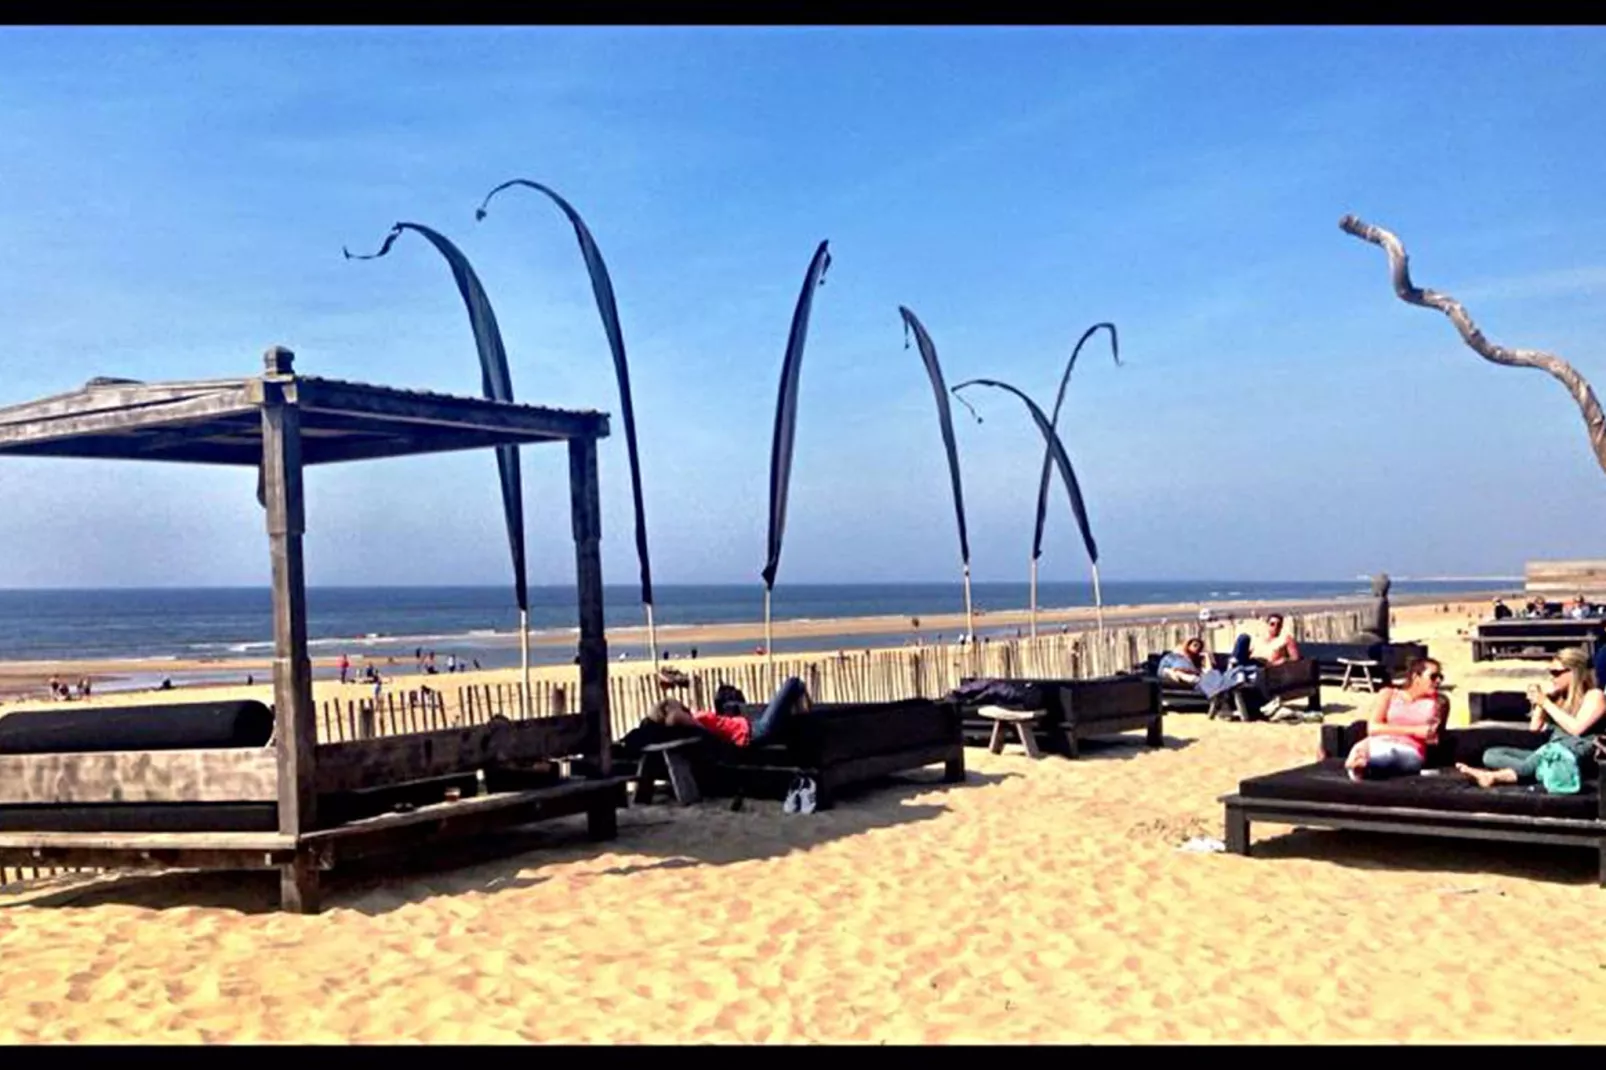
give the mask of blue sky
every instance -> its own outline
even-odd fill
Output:
[[[616,384],[578,249],[558,211],[534,194],[511,190],[478,225],[472,211],[489,187],[514,176],[551,183],[583,212],[610,265],[630,355],[658,582],[759,582],[774,398],[793,301],[816,242],[830,238],[834,262],[811,319],[781,583],[944,579],[958,573],[957,539],[931,392],[896,311],[907,303],[932,331],[950,383],[981,374],[1010,380],[1047,405],[1071,343],[1094,321],[1118,323],[1125,367],[1095,345],[1078,365],[1062,424],[1110,578],[1331,578],[1384,569],[1402,575],[1517,573],[1526,557],[1600,556],[1606,488],[1570,398],[1544,373],[1489,365],[1463,346],[1446,319],[1393,297],[1382,253],[1337,230],[1347,211],[1396,230],[1408,245],[1417,282],[1460,296],[1493,340],[1554,350],[1606,387],[1605,33],[1588,29],[951,29],[8,29],[0,34],[0,355],[0,405],[28,401],[109,374],[154,380],[253,374],[267,345],[289,344],[305,373],[472,394],[480,381],[466,318],[443,261],[414,235],[379,262],[345,262],[341,246],[369,252],[399,218],[440,228],[471,257],[497,306],[520,400],[618,411]],[[0,468],[0,586],[263,583],[268,559],[249,471],[8,458]],[[502,582],[508,565],[490,452],[321,468],[308,473],[308,578],[321,584]],[[984,424],[954,406],[978,579],[1023,579],[1041,443],[1020,404],[998,392],[971,392]],[[524,451],[531,582],[567,583],[573,575],[562,449]],[[635,580],[625,447],[618,421],[603,449],[605,576]],[[1044,579],[1083,579],[1087,563],[1063,496],[1054,498],[1042,566]]]

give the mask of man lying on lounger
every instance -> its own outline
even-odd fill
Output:
[[[793,714],[807,711],[812,703],[800,678],[790,677],[783,683],[764,711],[750,722],[745,716],[723,714],[712,711],[691,711],[680,699],[666,698],[657,703],[647,717],[647,721],[668,727],[700,728],[737,747],[760,746],[776,737]]]

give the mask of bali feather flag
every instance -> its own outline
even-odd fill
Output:
[[[947,389],[934,344],[924,326],[911,310],[903,306],[898,306],[905,330],[905,348],[912,332],[935,395],[940,430],[946,454],[958,530],[963,571],[963,580],[966,614],[967,642],[974,643],[974,635],[968,540],[961,475]]]
[[[642,602],[646,614],[650,655],[656,664],[658,656],[653,615],[654,602],[637,434],[627,358],[613,285],[602,255],[587,225],[574,207],[562,196],[546,185],[526,179],[513,179],[493,188],[476,211],[476,220],[483,220],[492,199],[503,190],[516,186],[532,189],[551,199],[564,214],[573,228],[587,269],[598,310],[612,355],[620,397],[620,406],[631,479]]]
[[[963,400],[960,391],[971,386],[985,386],[1002,389],[1015,395],[1025,404],[1044,438],[1048,450],[1061,476],[1091,563],[1095,603],[1101,631],[1103,626],[1101,593],[1098,572],[1098,549],[1090,527],[1082,494],[1068,455],[1054,426],[1038,405],[1024,393],[1013,386],[997,380],[977,378],[955,386],[952,392]]]
[[[781,373],[772,444],[770,475],[769,519],[766,562],[761,574],[765,585],[765,650],[773,676],[773,646],[771,628],[771,597],[780,557],[786,515],[787,497],[794,444],[800,371],[815,290],[822,285],[831,261],[827,241],[822,241],[811,259],[793,315]]]
[[[358,256],[343,249],[346,259],[369,260],[387,256],[399,235],[410,229],[427,238],[448,263],[467,310],[481,366],[483,395],[490,400],[510,403],[514,400],[505,348],[487,292],[466,256],[448,239],[430,227],[403,221],[395,224],[376,253]],[[518,450],[515,445],[501,445],[495,449],[514,574],[515,595],[521,618],[521,643],[526,695],[529,691],[528,602],[521,472]]]
[[[1030,564],[1030,617],[1032,638],[1037,636],[1037,566],[1041,556],[1053,456],[1051,449],[1045,448],[1036,505]],[[1074,347],[1061,378],[1050,418],[1050,425],[1057,430],[1057,424],[1072,371],[1083,346],[1098,330],[1105,329],[1109,332],[1115,364],[1120,365],[1118,336],[1114,323],[1101,322],[1093,325],[1085,331]]]

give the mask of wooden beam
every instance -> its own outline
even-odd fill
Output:
[[[0,424],[0,452],[12,446],[76,437],[125,433],[136,429],[164,427],[202,422],[221,416],[250,411],[253,407],[244,389],[235,389],[193,397],[186,400],[42,419],[34,419]]]
[[[30,805],[120,803],[272,802],[277,798],[277,763],[274,751],[264,748],[14,755],[0,755],[0,805]]]
[[[130,851],[147,850],[220,850],[266,852],[294,848],[294,840],[281,834],[252,832],[244,833],[190,832],[178,833],[124,832],[13,832],[0,832],[0,850],[85,849]]]
[[[512,431],[534,436],[565,439],[605,437],[608,433],[608,417],[606,413],[576,412],[444,395],[423,394],[305,377],[297,381],[297,402],[305,413],[365,414],[402,420],[411,423],[463,429]]]
[[[246,398],[248,408],[257,403],[251,399],[250,380],[219,380],[161,383],[157,384],[123,383],[82,389],[26,403],[0,408],[0,427],[47,421],[66,417],[154,407],[225,395]]]
[[[600,552],[601,516],[596,438],[575,438],[569,442],[572,529],[576,551],[576,571],[579,620],[580,698],[582,714],[588,719],[587,756],[594,758],[601,774],[606,777],[611,769],[611,719],[607,678],[608,656],[604,622],[604,594]]]
[[[273,677],[279,786],[279,831],[292,837],[316,827],[315,755],[316,727],[306,629],[306,598],[302,546],[304,526],[302,466],[299,410],[285,398],[284,383],[276,378],[265,380],[262,414],[263,477],[271,560],[274,643]],[[270,349],[265,359],[272,365],[282,354]]]
[[[540,443],[561,440],[552,436],[496,431],[457,431],[434,428],[391,424],[375,426],[372,433],[361,435],[352,434],[322,438],[315,442],[310,439],[309,429],[304,429],[306,464],[322,464],[488,448],[514,442]]]
[[[550,758],[561,758],[580,753],[588,728],[585,716],[576,714],[519,721],[500,720],[477,726],[318,746],[316,754],[317,790],[321,795],[349,792],[472,771],[489,766],[510,765]]]

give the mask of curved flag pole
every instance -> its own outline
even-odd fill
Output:
[[[477,221],[485,220],[490,201],[503,190],[516,186],[532,189],[549,197],[564,214],[574,229],[588,272],[599,313],[612,354],[620,396],[620,406],[630,470],[635,522],[635,535],[650,657],[657,674],[659,658],[654,619],[654,604],[636,426],[627,359],[613,286],[601,252],[582,218],[567,200],[546,185],[526,179],[514,179],[497,186],[488,193],[475,213]]]
[[[974,658],[975,636],[971,584],[970,559],[961,477],[947,389],[934,344],[924,326],[910,309],[900,305],[898,310],[904,325],[906,350],[912,331],[935,395],[940,429],[945,449],[953,495],[961,552],[966,619],[967,651]]]
[[[773,587],[779,560],[785,521],[787,496],[794,443],[800,368],[815,290],[822,285],[831,261],[827,241],[822,241],[812,257],[794,311],[779,384],[770,469],[770,505],[766,563],[761,574],[765,585],[764,624],[766,664],[771,688],[775,688],[771,604]]]
[[[1052,458],[1060,473],[1090,559],[1098,627],[1102,637],[1104,627],[1101,592],[1097,562],[1098,556],[1097,546],[1090,529],[1080,488],[1068,456],[1055,429],[1041,409],[1025,394],[1009,384],[990,379],[974,379],[953,387],[952,392],[963,401],[960,391],[971,386],[986,386],[1006,390],[1021,399],[1026,405],[1044,438]]]
[[[1036,506],[1034,531],[1030,561],[1030,632],[1033,639],[1037,638],[1038,610],[1037,588],[1038,562],[1041,555],[1046,516],[1050,476],[1053,462],[1051,451],[1045,448]],[[1057,430],[1057,424],[1070,378],[1080,352],[1086,342],[1101,329],[1108,329],[1116,366],[1120,365],[1118,336],[1115,325],[1109,322],[1099,322],[1088,328],[1077,342],[1062,374],[1049,424]]]
[[[443,235],[424,225],[402,222],[394,225],[376,254],[355,255],[343,248],[346,259],[371,260],[386,256],[401,233],[410,229],[427,238],[448,262],[468,312],[481,365],[484,396],[491,400],[512,403],[513,396],[505,349],[490,301],[481,281],[463,253]],[[530,684],[528,606],[521,472],[517,445],[503,445],[495,447],[514,574],[515,594],[520,616],[522,689],[521,714],[527,717]]]

